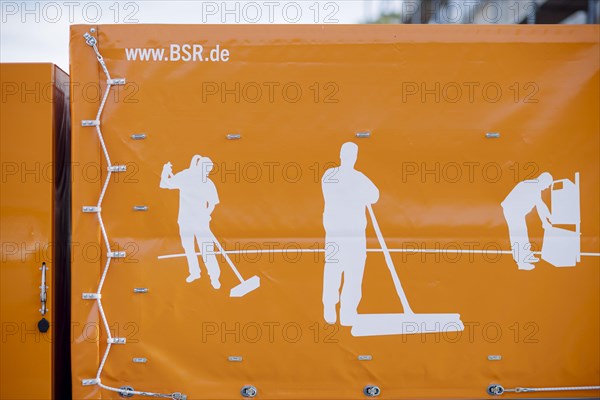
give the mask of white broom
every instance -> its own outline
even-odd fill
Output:
[[[240,284],[231,289],[230,293],[230,297],[241,297],[254,290],[260,287],[260,278],[255,275],[245,281],[231,260],[218,241],[214,235],[212,237],[213,242],[217,245],[220,253],[224,256],[226,261],[233,271],[240,282]]]
[[[367,207],[377,237],[384,254],[385,260],[392,277],[397,293],[404,309],[404,313],[391,314],[359,314],[353,323],[351,332],[353,336],[370,336],[404,334],[426,333],[460,331],[464,330],[464,326],[461,320],[459,314],[417,314],[413,312],[411,308],[394,266],[391,256],[380,229],[370,203]]]

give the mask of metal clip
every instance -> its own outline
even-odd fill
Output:
[[[371,136],[371,132],[365,131],[367,132],[359,132],[354,135],[358,138],[369,138]]]
[[[228,140],[236,140],[241,139],[241,135],[239,134],[228,134],[227,137]]]
[[[107,82],[108,85],[123,85],[126,83],[126,79],[124,78],[116,78],[112,79],[108,79]]]
[[[82,293],[82,299],[87,300],[92,300],[101,299],[101,294],[99,293]]]
[[[135,211],[148,211],[148,206],[134,206],[133,209]]]
[[[490,395],[497,396],[502,395],[505,391],[503,387],[501,385],[497,384],[491,384],[493,385],[489,385],[487,389],[487,393]]]
[[[100,125],[100,121],[96,120],[82,120],[81,124],[83,127],[87,127],[98,126]]]
[[[125,344],[126,342],[126,338],[120,338],[114,337],[116,338],[109,338],[107,339],[107,343],[112,344]]]
[[[108,167],[108,171],[113,172],[126,172],[127,168],[126,165],[112,165]]]
[[[379,387],[378,386],[370,385],[366,385],[363,390],[363,394],[364,394],[369,397],[376,397],[380,395],[381,391]]]
[[[108,258],[125,258],[126,256],[126,252],[124,251],[119,251],[115,252],[108,252],[107,255]]]
[[[124,386],[120,387],[118,392],[120,397],[125,398],[130,398],[134,396],[135,395],[131,392],[134,392],[134,388],[130,386]]]
[[[229,356],[228,359],[228,361],[233,362],[242,362],[243,359],[242,356]]]
[[[372,360],[372,356],[370,355],[359,355],[358,358],[359,361],[370,361]]]
[[[146,363],[147,361],[147,359],[145,358],[134,358],[131,360],[135,363]]]
[[[490,361],[497,361],[502,360],[502,356],[500,355],[488,355],[487,359]]]
[[[86,42],[89,46],[93,46],[97,44],[97,41],[95,37],[86,32],[83,36],[85,38]]]
[[[140,134],[132,134],[131,137],[134,140],[139,140],[146,139],[146,134],[142,133]]]
[[[246,398],[254,398],[257,394],[258,393],[256,387],[255,387],[251,385],[245,385],[241,390],[241,395]]]
[[[490,139],[493,138],[500,138],[500,133],[496,132],[490,132],[486,133],[486,138]]]
[[[88,386],[97,385],[100,381],[97,379],[83,379],[82,381],[82,385],[84,386]]]
[[[92,206],[83,206],[82,208],[82,212],[87,213],[97,213],[101,211],[101,209],[100,207]]]
[[[148,293],[148,288],[134,288],[134,293]]]

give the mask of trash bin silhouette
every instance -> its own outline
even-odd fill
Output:
[[[575,225],[575,231],[554,227],[549,228],[545,230],[542,251],[542,259],[557,267],[571,267],[576,265],[580,260],[580,190],[579,173],[575,173],[575,181],[573,182],[568,179],[559,180],[554,182],[551,187],[551,217],[553,225]]]

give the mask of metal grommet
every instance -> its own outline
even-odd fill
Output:
[[[257,388],[251,385],[245,385],[241,390],[241,395],[246,398],[254,398],[257,394]]]
[[[363,391],[364,395],[365,395],[369,397],[376,397],[380,395],[381,391],[379,387],[377,386],[372,385],[368,385],[364,387]]]
[[[498,396],[503,394],[505,390],[504,389],[501,385],[497,384],[491,384],[493,385],[489,385],[487,389],[487,392],[489,395]]]
[[[134,392],[134,388],[129,386],[121,386],[119,392],[120,397],[125,398],[130,398],[134,396],[134,394],[130,392]]]

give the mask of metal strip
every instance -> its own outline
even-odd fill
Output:
[[[108,171],[113,172],[125,172],[127,169],[126,165],[112,165],[108,167]]]

